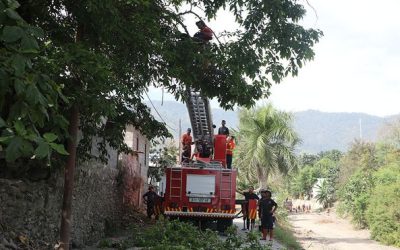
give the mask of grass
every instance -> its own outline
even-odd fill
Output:
[[[303,249],[295,237],[292,230],[289,227],[289,225],[277,225],[274,230],[275,238],[289,250],[299,250]]]

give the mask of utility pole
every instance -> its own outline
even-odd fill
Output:
[[[179,125],[178,140],[179,156],[178,162],[179,164],[181,163],[182,151],[182,147],[181,143],[180,138],[182,132],[180,131],[182,131],[181,124],[181,119],[179,119]]]
[[[362,120],[363,119],[359,118],[359,135],[361,141],[362,139]]]

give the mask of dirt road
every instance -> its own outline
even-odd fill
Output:
[[[333,213],[329,214],[325,213],[309,213],[305,214],[295,214],[288,216],[295,230],[295,235],[304,248],[308,250],[397,250],[400,248],[391,247],[382,245],[375,241],[369,239],[369,231],[365,230],[355,230],[351,224],[347,221],[339,218]]]

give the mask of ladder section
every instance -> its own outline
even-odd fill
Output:
[[[220,194],[220,199],[225,199],[230,200],[232,197],[232,172],[229,170],[223,170],[221,171]]]
[[[203,97],[200,92],[190,88],[187,92],[187,98],[186,102],[192,127],[193,134],[194,140],[204,139],[209,141],[210,145],[212,145],[213,129],[212,124],[213,126],[210,109],[210,105],[208,99]]]
[[[170,174],[170,197],[173,198],[181,198],[182,196],[182,169],[173,169],[172,167]]]

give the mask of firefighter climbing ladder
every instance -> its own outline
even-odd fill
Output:
[[[191,88],[187,90],[187,98],[186,102],[187,108],[189,112],[190,119],[192,126],[194,140],[205,139],[209,141],[210,145],[212,145],[213,131],[213,125],[211,115],[209,102],[207,98],[201,96],[200,92],[195,90]]]

